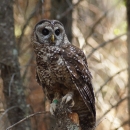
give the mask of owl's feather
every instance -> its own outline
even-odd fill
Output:
[[[94,117],[95,117],[96,114],[95,109],[95,99],[92,85],[91,80],[92,77],[88,69],[87,61],[85,56],[83,52],[78,48],[73,45],[70,45],[66,46],[66,47],[62,53],[62,55],[64,59],[66,66],[67,67],[69,72],[72,77],[72,81],[74,82],[76,88],[77,88],[85,103],[88,107],[91,112],[92,112]]]

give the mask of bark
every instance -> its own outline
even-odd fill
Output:
[[[72,0],[66,1],[68,0],[51,0],[51,19],[56,19],[58,20],[64,25],[66,33],[70,42],[71,42],[72,38],[72,11],[71,11],[68,13],[67,13],[65,17],[60,18],[61,15],[70,7],[71,7],[72,3]]]
[[[128,0],[126,1],[127,13],[127,41],[128,55],[128,97],[129,95],[128,100],[128,106],[129,120],[129,128],[130,126],[130,0]]]
[[[8,117],[11,124],[12,125],[14,124],[23,118],[28,114],[28,111],[23,88],[20,74],[20,70],[18,60],[18,53],[16,47],[14,32],[14,27],[13,8],[13,0],[1,0],[0,3],[0,63],[1,75],[3,82],[3,92],[5,97],[6,103],[6,109],[8,109]],[[30,130],[30,122],[29,120],[27,121],[22,123],[15,127],[13,130]],[[10,111],[9,108],[12,108]]]

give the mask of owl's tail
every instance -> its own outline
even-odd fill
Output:
[[[81,102],[81,99],[79,103],[78,104],[80,105],[77,105],[81,107],[75,107],[75,110],[72,110],[77,113],[79,117],[79,122],[82,130],[94,130],[95,128],[96,120],[94,116],[92,116],[92,114],[90,110],[88,109],[83,100]]]

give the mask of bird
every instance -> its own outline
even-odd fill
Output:
[[[68,104],[71,100],[71,104],[70,104],[72,111],[77,113],[79,117],[79,123],[82,130],[93,130],[95,129],[96,119],[96,113],[95,102],[94,89],[92,83],[92,76],[88,68],[88,65],[86,57],[83,51],[79,48],[70,43],[68,39],[63,25],[60,21],[56,20],[53,20],[43,19],[36,24],[33,30],[31,37],[31,41],[36,57],[36,77],[37,81],[43,88],[43,90],[50,101],[51,102],[50,107],[50,111],[53,116],[55,114],[56,106],[56,102],[61,98],[63,103]]]

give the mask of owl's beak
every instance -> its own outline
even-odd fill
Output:
[[[53,34],[51,37],[51,41],[53,44],[55,39]]]

